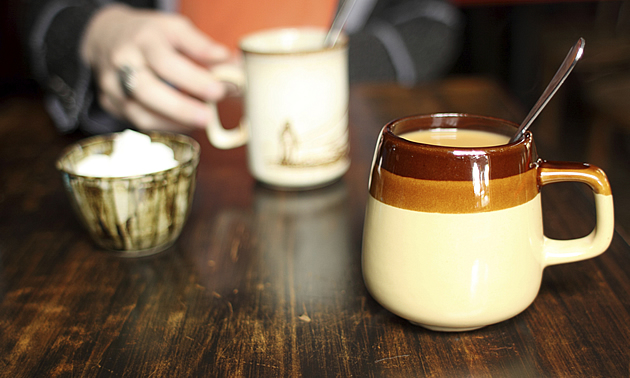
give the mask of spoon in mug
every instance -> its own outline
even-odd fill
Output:
[[[345,0],[342,5],[335,17],[331,26],[325,38],[324,43],[324,47],[333,47],[336,43],[348,19],[350,13],[356,2],[356,0]]]
[[[553,77],[543,93],[529,113],[521,124],[516,133],[510,140],[508,143],[512,143],[518,141],[524,134],[539,114],[547,104],[562,84],[573,69],[579,59],[582,57],[585,43],[584,38],[580,38],[570,51]]]

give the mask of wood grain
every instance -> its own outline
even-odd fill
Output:
[[[63,148],[80,137],[56,135],[39,99],[15,98],[0,102],[0,377],[183,377],[188,376],[247,377],[402,377],[419,376],[618,377],[630,375],[630,247],[617,233],[608,252],[592,260],[547,268],[538,298],[526,311],[507,321],[468,333],[437,333],[414,326],[386,311],[370,297],[363,284],[360,265],[361,237],[369,168],[378,131],[388,120],[409,114],[448,111],[498,116],[517,121],[522,112],[496,83],[475,78],[456,79],[407,90],[390,85],[365,85],[352,87],[350,103],[352,167],[342,181],[324,189],[307,192],[277,192],[256,184],[247,172],[245,148],[221,152],[210,147],[203,133],[192,134],[203,145],[197,190],[190,219],[175,246],[156,256],[139,259],[121,259],[96,249],[72,212],[53,163]],[[594,223],[593,201],[578,184],[555,184],[544,188],[543,196],[546,233],[559,239],[588,234]]]

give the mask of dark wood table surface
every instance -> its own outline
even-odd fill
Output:
[[[350,108],[352,167],[341,181],[324,189],[306,192],[278,192],[257,185],[247,172],[245,148],[222,152],[211,147],[202,132],[192,134],[203,146],[193,211],[177,243],[161,254],[141,259],[118,258],[96,248],[73,214],[54,163],[62,149],[80,137],[57,135],[38,98],[11,98],[0,101],[0,377],[233,377],[381,377],[443,376],[552,377],[628,377],[630,373],[630,247],[617,232],[607,253],[591,260],[546,268],[538,297],[527,310],[510,320],[468,333],[437,333],[415,326],[383,309],[365,290],[360,267],[361,241],[368,172],[378,132],[388,120],[409,114],[451,111],[491,115],[519,121],[524,113],[498,85],[477,78],[456,78],[411,89],[384,84],[358,85],[351,87]],[[557,184],[544,189],[543,198],[546,233],[555,238],[568,238],[586,235],[595,224],[593,200],[578,184]],[[233,122],[237,115],[224,105],[225,123]]]

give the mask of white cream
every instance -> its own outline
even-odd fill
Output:
[[[171,148],[162,143],[156,142],[152,142],[149,136],[132,130],[125,130],[116,137],[111,155],[99,154],[95,154],[87,156],[77,163],[75,172],[80,175],[94,177],[125,177],[141,175],[158,172],[172,168],[178,165]]]

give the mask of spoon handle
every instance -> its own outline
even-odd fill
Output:
[[[335,45],[352,9],[356,1],[357,0],[344,0],[342,5],[335,17],[334,21],[327,34],[324,41],[324,47],[332,47]]]
[[[553,77],[543,93],[522,123],[514,136],[510,139],[509,143],[515,142],[522,138],[523,135],[550,100],[562,84],[573,69],[579,59],[582,57],[585,43],[584,38],[580,38],[570,51]]]

